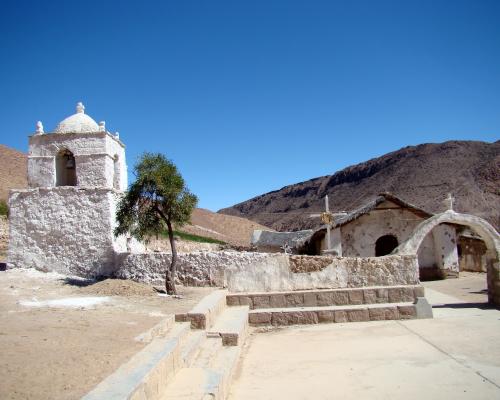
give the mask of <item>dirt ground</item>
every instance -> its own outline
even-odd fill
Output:
[[[182,298],[162,297],[152,288],[142,284],[119,280],[108,280],[89,285],[80,279],[66,279],[62,275],[31,270],[9,270],[0,273],[0,369],[2,377],[0,387],[0,400],[38,399],[77,399],[86,393],[147,344],[134,339],[172,314],[189,310],[213,289],[209,288],[178,288]]]
[[[471,303],[480,303],[487,302],[487,274],[480,272],[474,272],[460,271],[460,279],[453,279],[439,280],[423,282],[423,285],[426,287]]]

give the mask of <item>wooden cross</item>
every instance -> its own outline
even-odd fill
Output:
[[[327,232],[326,236],[327,246],[327,251],[331,251],[331,225],[333,221],[333,214],[330,212],[329,207],[328,195],[326,195],[325,198],[325,212],[324,212],[320,214],[311,214],[310,217],[313,218],[321,218],[321,220],[326,227]]]

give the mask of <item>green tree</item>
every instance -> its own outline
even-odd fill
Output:
[[[167,228],[172,254],[171,263],[165,272],[165,288],[168,294],[176,294],[175,281],[176,274],[177,254],[174,238],[174,226],[179,227],[189,222],[191,214],[197,203],[197,197],[188,190],[183,179],[176,166],[163,155],[159,153],[144,153],[134,168],[136,179],[119,202],[116,215],[118,224],[114,231],[114,235],[118,236],[127,233],[140,240],[147,242],[151,236],[159,234]]]

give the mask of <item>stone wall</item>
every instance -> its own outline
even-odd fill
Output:
[[[256,247],[258,251],[265,252],[283,253],[285,244],[290,247],[290,251],[295,251],[298,244],[299,243],[309,238],[313,232],[312,230],[305,230],[293,232],[277,232],[261,230],[254,230],[251,240],[251,244]]]
[[[207,285],[227,287],[231,292],[262,291],[304,290],[319,288],[338,288],[418,284],[418,268],[416,256],[389,256],[374,258],[355,258],[335,257],[291,256],[276,254],[222,251],[179,254],[178,273],[179,282],[189,285],[203,286]],[[170,254],[162,253],[145,253],[143,254],[122,254],[119,261],[120,265],[115,273],[117,277],[163,286],[165,270],[170,263]]]
[[[476,238],[464,236],[460,236],[458,241],[460,248],[460,252],[459,261],[460,271],[487,272],[486,246],[482,240]]]
[[[8,245],[8,238],[9,234],[8,229],[9,231],[8,224],[8,220],[6,216],[0,215],[0,262],[4,262],[6,258]]]
[[[13,190],[9,200],[10,214],[10,234],[8,258],[8,268],[14,267],[35,268],[39,270],[48,270],[66,274],[88,277],[111,274],[114,270],[115,260],[115,251],[126,251],[126,240],[122,238],[116,242],[112,233],[114,225],[114,210],[117,193],[108,189],[68,187]]]

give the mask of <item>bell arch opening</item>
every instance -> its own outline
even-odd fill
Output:
[[[56,170],[56,186],[77,186],[76,162],[75,158],[72,152],[66,149],[59,152],[56,156],[55,164]]]
[[[391,253],[399,245],[397,237],[391,234],[387,234],[389,235],[384,235],[378,238],[375,243],[375,256],[378,257],[387,255]]]

